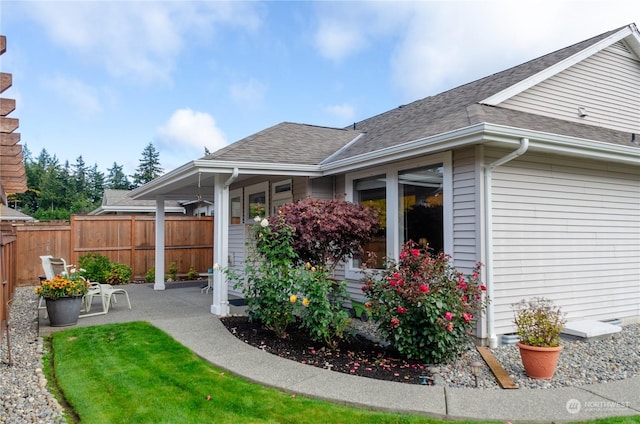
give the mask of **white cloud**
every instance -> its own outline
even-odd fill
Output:
[[[80,53],[85,60],[104,66],[111,75],[150,82],[169,81],[178,56],[187,42],[206,38],[220,26],[225,25],[253,32],[261,25],[261,20],[253,4],[242,2],[167,2],[142,1],[138,2],[112,1],[108,2],[30,2],[26,9],[47,31],[54,42],[64,46],[74,53]]]
[[[47,81],[43,85],[55,93],[59,99],[56,103],[68,103],[76,113],[84,119],[88,119],[102,113],[102,106],[99,97],[99,90],[78,80],[59,76]]]
[[[253,78],[252,78],[240,83],[235,83],[230,86],[230,94],[232,99],[237,103],[247,108],[253,109],[261,106],[263,102],[267,89],[267,85]]]
[[[344,103],[337,105],[332,105],[325,107],[325,110],[332,115],[338,118],[342,122],[346,125],[352,121],[353,123],[356,112],[354,106],[349,104]]]
[[[175,111],[165,124],[158,128],[157,132],[159,143],[163,148],[163,150],[174,151],[180,151],[186,149],[192,152],[191,159],[202,157],[206,147],[211,153],[225,146],[227,142],[223,132],[218,128],[214,119],[211,115],[203,112],[194,111],[190,109],[180,109]]]
[[[332,60],[339,61],[359,50],[367,45],[367,41],[365,36],[355,28],[351,28],[332,21],[323,21],[315,36],[315,41],[321,55]]]
[[[431,1],[409,2],[330,2],[324,7],[318,7],[318,29],[315,40],[320,55],[331,60],[346,60],[348,55],[355,55],[365,49],[378,49],[379,54],[387,54],[391,71],[390,81],[406,101],[432,95],[534,58],[607,31],[630,23],[640,18],[640,3],[635,0],[592,1],[580,2],[559,0],[534,2],[514,1]],[[381,47],[382,43],[393,42],[389,51]]]

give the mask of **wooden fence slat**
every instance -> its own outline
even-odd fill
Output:
[[[130,215],[96,216],[73,215],[69,223],[35,223],[16,224],[18,256],[17,277],[17,285],[32,285],[37,283],[39,275],[43,274],[39,255],[49,255],[64,257],[70,264],[77,264],[80,256],[90,253],[97,253],[108,257],[112,262],[123,263],[131,267],[134,279],[142,279],[155,262],[155,217]],[[165,274],[171,263],[175,262],[181,274],[187,273],[192,265],[198,274],[206,271],[212,266],[213,248],[213,217],[203,217],[165,216]]]

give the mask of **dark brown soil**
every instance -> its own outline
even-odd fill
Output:
[[[294,327],[288,331],[288,337],[283,339],[277,337],[274,332],[263,328],[259,323],[249,321],[247,316],[232,316],[221,319],[229,331],[241,340],[253,346],[264,350],[269,353],[301,363],[344,373],[376,379],[415,384],[432,384],[432,377],[427,368],[420,361],[404,360],[397,353],[361,336],[354,336],[342,342],[335,349],[328,348],[322,342],[312,342],[306,334]]]

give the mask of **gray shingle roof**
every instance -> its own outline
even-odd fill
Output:
[[[221,149],[203,158],[209,160],[217,160],[245,162],[284,163],[312,165],[318,164],[358,136],[359,132],[350,130],[284,122],[268,128]]]
[[[621,27],[548,54],[511,68],[433,96],[418,100],[356,123],[354,131],[352,126],[340,129],[285,122],[266,129],[208,155],[204,159],[245,162],[306,164],[312,165],[340,160],[466,127],[482,122],[602,141],[631,146],[630,134],[493,106],[481,105],[481,101],[518,83],[580,52],[626,27]]]
[[[529,77],[538,73],[602,40],[620,30],[616,29],[511,68],[439,94],[419,100],[357,123],[355,128],[367,134],[331,159],[338,160],[449,131],[465,127],[480,122],[486,122],[575,136],[578,131],[586,138],[595,138],[593,132],[603,132],[600,128],[509,110],[503,108],[483,106],[479,109],[469,107]],[[619,132],[615,138],[630,140],[629,136]],[[614,131],[603,131],[607,133],[617,133]]]

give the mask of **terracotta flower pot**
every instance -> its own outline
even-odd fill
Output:
[[[562,346],[552,347],[538,347],[526,345],[519,342],[517,344],[520,350],[521,359],[526,373],[530,378],[541,379],[551,379],[555,372],[560,352],[563,348]]]

